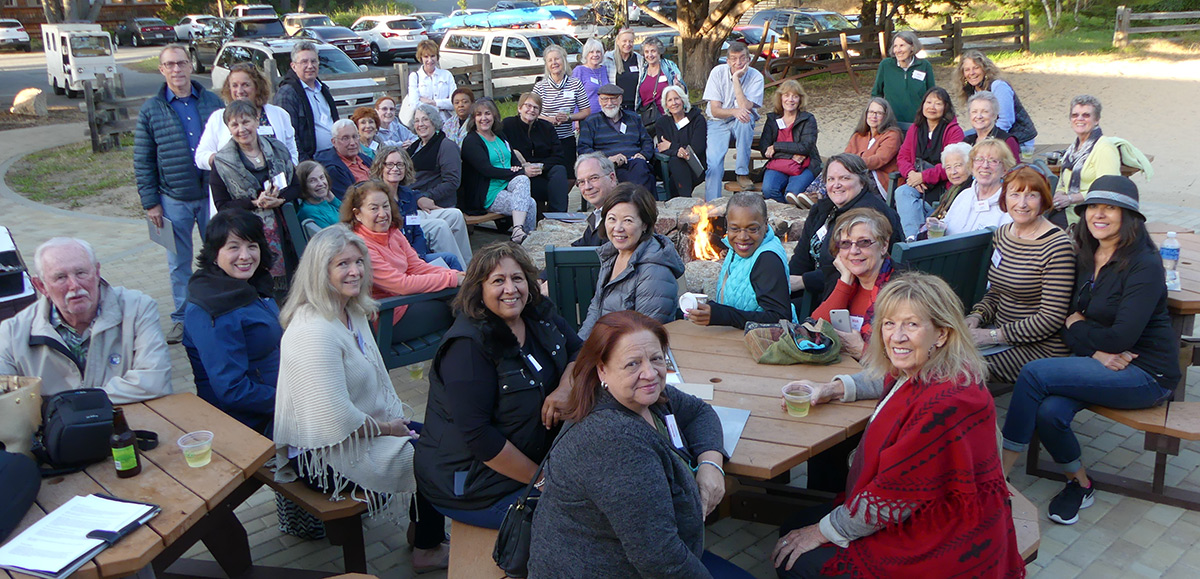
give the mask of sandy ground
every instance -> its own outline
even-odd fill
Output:
[[[1090,94],[1100,99],[1103,105],[1101,128],[1106,134],[1127,138],[1146,154],[1154,156],[1155,177],[1149,181],[1141,174],[1134,177],[1144,200],[1200,209],[1200,192],[1191,191],[1200,175],[1197,169],[1194,139],[1200,132],[1200,113],[1195,106],[1200,90],[1200,56],[1193,52],[1184,54],[1167,48],[1134,57],[1117,55],[1044,58],[1004,63],[1005,75],[1030,113],[1039,132],[1037,143],[1068,143],[1075,137],[1067,122],[1068,105],[1072,97],[1079,94]],[[843,149],[855,125],[870,88],[864,85],[862,95],[856,95],[847,83],[843,89],[814,88],[811,108],[821,127],[819,142],[820,153],[827,156]],[[951,79],[951,68],[940,68],[935,73],[940,85],[947,86]],[[963,111],[959,111],[960,125],[969,126]]]

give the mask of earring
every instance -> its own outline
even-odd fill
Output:
[[[602,380],[600,383],[601,387],[605,390],[607,390],[609,389],[609,385],[604,381]]]
[[[932,357],[932,356],[934,352],[937,348],[938,346],[935,344],[930,347],[928,351],[928,357]]]

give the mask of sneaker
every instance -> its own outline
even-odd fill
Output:
[[[747,175],[737,175],[737,181],[738,185],[742,188],[742,191],[751,191],[754,185],[753,180]]]
[[[525,229],[523,225],[515,225],[512,230],[511,236],[510,238],[513,243],[522,244],[528,236],[530,234]]]
[[[166,334],[166,342],[169,344],[177,344],[181,343],[183,335],[183,324],[180,322],[175,322]]]
[[[802,209],[808,209],[812,207],[812,201],[806,193],[795,194],[797,193],[788,192],[785,196],[788,203]]]
[[[1079,510],[1092,506],[1094,499],[1094,487],[1085,489],[1075,480],[1071,480],[1061,492],[1052,499],[1049,505],[1049,519],[1057,523],[1065,525],[1071,525],[1077,523]]]

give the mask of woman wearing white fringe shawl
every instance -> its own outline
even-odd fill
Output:
[[[277,446],[277,463],[286,465],[275,474],[278,481],[305,480],[310,486],[367,503],[371,516],[387,508],[394,497],[413,497],[417,490],[412,468],[413,446],[419,424],[407,421],[367,322],[377,311],[377,303],[370,297],[371,265],[363,240],[343,226],[335,225],[320,232],[309,241],[280,318],[284,331],[276,399],[274,440]],[[410,509],[411,529],[408,541],[414,545],[413,564],[416,572],[446,567],[449,549],[444,543],[444,518],[417,494]]]

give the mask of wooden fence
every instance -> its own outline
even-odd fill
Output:
[[[146,98],[125,98],[123,76],[119,73],[114,77],[106,77],[98,75],[94,84],[92,80],[83,81],[83,97],[85,102],[79,107],[87,112],[88,120],[88,133],[91,139],[93,152],[98,153],[120,148],[120,134],[125,133],[132,133],[136,127],[139,111]]]
[[[1157,12],[1134,14],[1131,9],[1120,5],[1116,10],[1116,21],[1113,42],[1113,47],[1122,48],[1129,45],[1129,35],[1134,34],[1187,32],[1194,31],[1200,31],[1200,23],[1131,27],[1132,21],[1195,20],[1200,19],[1200,11],[1180,12]]]

